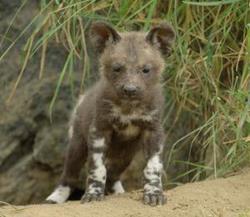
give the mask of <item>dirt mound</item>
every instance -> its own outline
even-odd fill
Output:
[[[45,217],[56,216],[79,217],[77,216],[86,217],[98,216],[105,217],[156,217],[160,216],[175,217],[196,217],[211,216],[225,217],[238,216],[245,217],[250,216],[250,169],[237,175],[227,178],[201,182],[197,183],[183,185],[167,192],[168,198],[168,202],[166,205],[159,207],[151,207],[143,205],[140,200],[141,200],[142,192],[135,192],[117,196],[108,196],[103,202],[95,202],[87,204],[79,204],[79,202],[71,202],[60,205],[46,205],[12,206],[3,206],[0,210],[0,216],[7,217]]]

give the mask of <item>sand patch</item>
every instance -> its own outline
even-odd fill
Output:
[[[240,172],[242,173],[228,178],[223,178],[215,180],[201,182],[197,183],[187,184],[168,191],[166,194],[168,197],[168,201],[166,205],[157,207],[150,207],[142,204],[141,200],[142,196],[142,192],[133,192],[122,195],[114,196],[116,195],[107,196],[104,201],[85,204],[81,204],[78,202],[70,202],[59,205],[49,205],[45,204],[22,206],[4,206],[0,208],[0,216],[3,217],[65,217],[121,217],[211,217],[236,217],[250,217],[250,170]]]

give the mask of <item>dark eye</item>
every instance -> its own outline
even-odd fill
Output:
[[[112,70],[115,72],[121,72],[123,68],[124,67],[120,64],[116,63],[113,65],[112,66]]]
[[[142,72],[145,74],[148,74],[150,72],[151,68],[149,65],[145,65],[143,69],[142,68]]]

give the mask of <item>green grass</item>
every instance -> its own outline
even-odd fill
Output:
[[[41,7],[40,11],[0,58],[0,61],[22,35],[29,29],[34,28],[24,49],[26,54],[23,63],[22,69],[8,101],[13,98],[28,61],[31,61],[35,53],[40,52],[41,56],[39,78],[43,77],[47,45],[53,41],[62,44],[69,53],[59,78],[55,93],[49,109],[52,117],[54,105],[62,82],[67,78],[71,84],[74,71],[74,63],[78,58],[85,63],[82,70],[81,90],[89,76],[89,58],[87,53],[85,37],[85,29],[91,19],[100,19],[110,22],[120,30],[127,30],[140,29],[148,31],[150,26],[165,21],[170,22],[176,30],[177,38],[173,54],[167,61],[167,68],[163,75],[169,109],[167,110],[164,122],[168,122],[175,109],[176,113],[172,126],[168,131],[178,130],[175,126],[182,121],[182,114],[188,113],[189,133],[176,141],[170,152],[169,164],[173,160],[171,156],[185,145],[190,145],[190,157],[195,148],[198,156],[195,162],[191,161],[179,161],[175,163],[188,165],[187,171],[179,176],[188,176],[192,173],[191,180],[200,180],[204,175],[218,177],[250,162],[250,73],[249,57],[250,45],[250,10],[246,0],[197,1],[161,1],[129,0],[125,1],[111,0],[103,1],[87,0],[83,1],[75,0],[55,1],[41,0]]]

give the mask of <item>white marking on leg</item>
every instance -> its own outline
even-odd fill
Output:
[[[72,138],[73,134],[73,127],[72,124],[69,128],[68,135],[70,139]]]
[[[90,177],[97,181],[101,182],[105,182],[106,178],[106,168],[103,161],[103,153],[94,153],[92,157],[93,157],[93,161],[95,166],[95,170],[94,168],[93,171],[91,171]]]
[[[89,185],[88,188],[88,193],[90,194],[94,194],[98,192],[101,192],[102,190],[102,188],[100,187],[93,186],[95,185],[93,183]]]
[[[85,193],[90,194],[103,194],[104,190],[104,186],[106,179],[106,168],[104,164],[103,157],[103,153],[92,153],[91,158],[92,156],[93,165],[91,165],[90,172],[88,176],[88,179],[91,180],[91,183],[88,182],[87,192]],[[96,146],[104,146],[104,138],[101,139],[100,139],[97,141],[96,139]]]
[[[104,138],[101,138],[94,140],[92,144],[91,144],[93,147],[91,154],[90,152],[90,157],[92,158],[89,165],[88,184],[86,194],[85,192],[86,195],[90,194],[97,195],[102,195],[104,192],[104,187],[106,179],[106,168],[104,164],[104,153],[100,152],[95,152],[95,148],[99,148],[101,149],[97,151],[99,151],[103,149],[101,148],[105,146],[105,140]]]
[[[157,154],[153,155],[148,161],[146,168],[144,170],[144,175],[147,180],[147,182],[144,186],[144,190],[149,193],[152,193],[156,191],[156,190],[160,190],[162,188],[161,175],[162,170],[163,166],[159,155]]]
[[[103,142],[105,141],[104,138],[100,138],[102,139],[96,139],[93,144],[93,147],[96,148],[100,148],[104,147],[105,143]]]
[[[159,155],[155,155],[151,157],[148,161],[147,165],[145,169],[145,177],[150,179],[151,178],[147,175],[154,173],[155,172],[161,172],[161,171],[163,167],[163,166],[160,160],[160,156]]]
[[[114,192],[114,194],[121,194],[125,192],[125,191],[120,180],[119,180],[115,182],[112,188],[112,189]]]
[[[72,119],[76,118],[75,117],[77,112],[77,110],[84,100],[85,96],[84,94],[82,95],[80,95],[80,96],[74,109],[73,108]]]
[[[144,185],[144,191],[150,194],[152,194],[157,191],[159,191],[159,186],[155,186],[148,183]]]
[[[76,105],[74,108],[72,113],[71,116],[69,123],[69,128],[68,135],[70,139],[72,138],[73,134],[73,123],[75,119],[77,114],[77,110],[82,103],[85,97],[85,95],[80,95],[80,96]]]
[[[52,201],[56,203],[63,203],[69,198],[71,190],[70,191],[70,187],[66,186],[59,185],[52,193],[52,194],[49,195],[46,200],[48,201]]]
[[[80,106],[83,101],[85,97],[85,95],[83,93],[81,96],[80,94],[78,101],[76,105],[76,108]]]
[[[100,167],[103,166],[103,153],[93,153],[93,160],[96,167]]]

